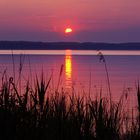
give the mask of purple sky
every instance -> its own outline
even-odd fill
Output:
[[[23,0],[25,1],[17,0],[0,0],[0,40],[19,40],[42,41],[78,41],[83,42],[87,41],[98,42],[140,42],[140,0]],[[70,27],[73,29],[73,33],[66,35],[64,33],[65,28]]]

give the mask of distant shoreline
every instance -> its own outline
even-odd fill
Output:
[[[78,42],[40,42],[22,41],[0,41],[0,50],[64,50],[68,49],[73,50],[140,50],[140,43],[103,43],[85,42],[82,43]]]

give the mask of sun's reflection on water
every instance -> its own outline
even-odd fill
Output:
[[[72,58],[71,51],[70,50],[66,50],[65,61],[65,79],[66,83],[65,81],[66,85],[66,89],[71,89],[72,85]]]

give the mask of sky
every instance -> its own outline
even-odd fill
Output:
[[[16,41],[20,40],[35,41],[45,41],[49,42],[66,41],[91,42],[140,42],[140,0],[0,0],[0,40],[9,40]],[[66,27],[71,27],[73,30],[73,32],[69,34],[65,34],[64,31]]]

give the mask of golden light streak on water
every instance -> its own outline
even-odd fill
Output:
[[[71,89],[72,85],[72,60],[71,51],[70,50],[66,50],[65,61],[65,75],[66,87],[67,89]]]

